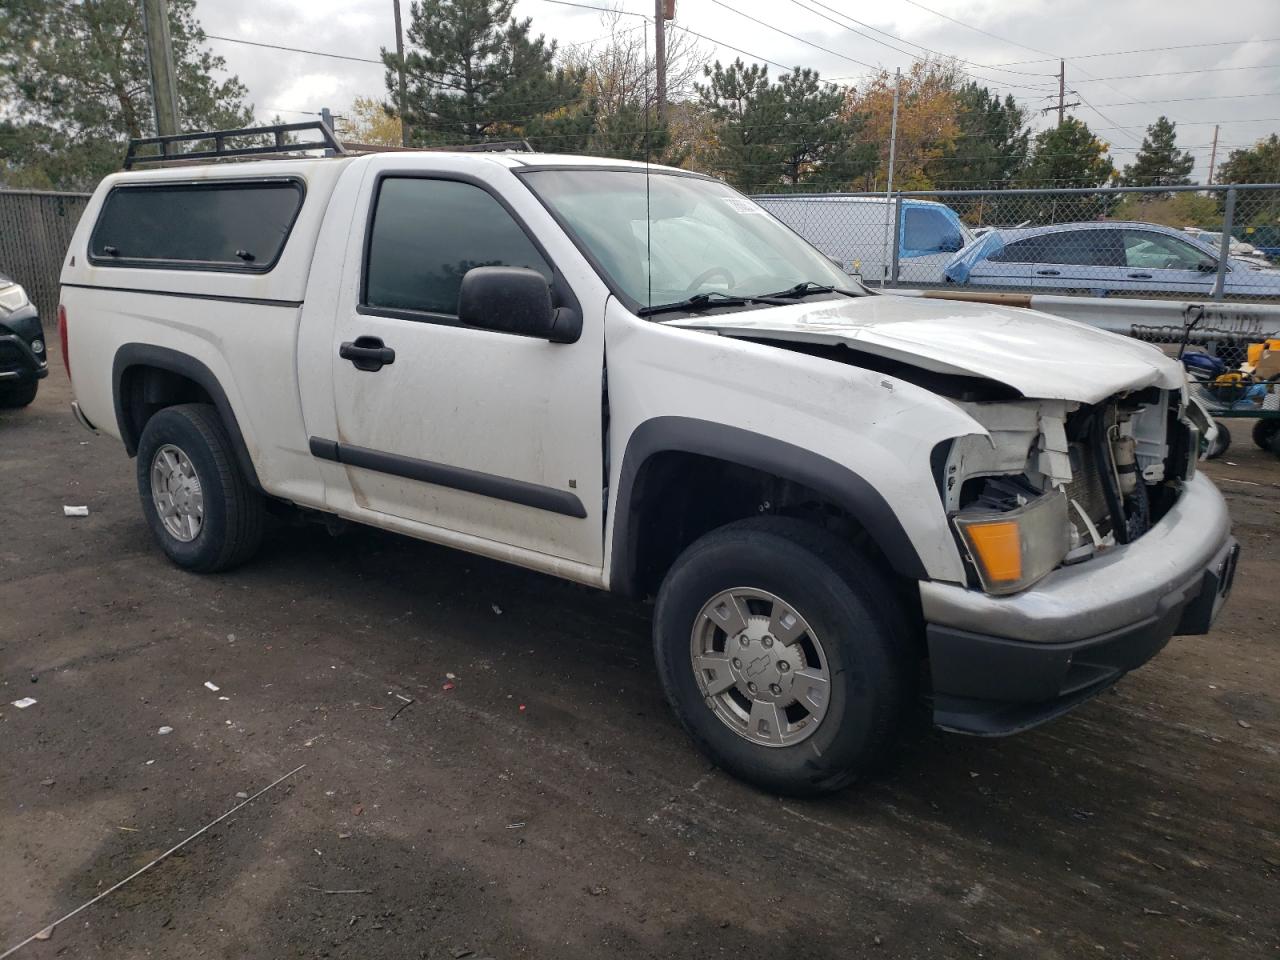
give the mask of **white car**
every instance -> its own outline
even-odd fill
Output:
[[[1268,257],[1251,244],[1232,237],[1229,241],[1228,249],[1230,258],[1256,266],[1266,268],[1274,266]],[[1184,231],[1215,252],[1219,252],[1221,247],[1222,233],[1195,228],[1184,228]]]
[[[213,572],[247,561],[261,543],[266,504],[377,526],[632,596],[656,596],[652,633],[661,681],[678,719],[716,764],[772,791],[803,794],[832,790],[875,768],[915,703],[925,660],[935,723],[983,736],[1020,731],[1068,710],[1155,655],[1173,634],[1207,632],[1229,589],[1237,551],[1222,496],[1195,468],[1197,435],[1185,416],[1183,371],[1151,346],[1016,308],[880,296],[855,284],[812,247],[722,182],[681,170],[582,156],[398,151],[384,154],[178,166],[107,176],[94,193],[66,255],[59,314],[78,417],[135,456],[142,510],[160,548],[181,568]]]

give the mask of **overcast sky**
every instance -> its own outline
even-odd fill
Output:
[[[716,59],[754,59],[815,68],[824,76],[855,83],[873,67],[906,67],[927,49],[964,59],[963,69],[993,88],[1010,93],[1034,111],[1056,100],[1058,56],[1067,57],[1067,86],[1083,104],[1071,111],[1111,144],[1118,167],[1131,160],[1146,125],[1163,113],[1178,122],[1178,142],[1196,156],[1195,179],[1205,181],[1215,122],[1220,124],[1218,159],[1280,128],[1280,0],[1234,0],[1217,6],[1196,0],[918,0],[878,0],[874,4],[849,0],[678,0],[674,26],[703,34],[721,45],[701,41]],[[392,0],[198,0],[197,13],[209,34],[377,59],[380,46],[394,46]],[[259,116],[297,120],[325,105],[340,114],[356,95],[386,96],[381,66],[210,40],[210,45],[244,82]],[[517,0],[516,16],[533,18],[534,30],[563,45],[598,40],[606,31],[598,13],[543,0]],[[580,0],[584,3],[652,15],[652,0]],[[1146,48],[1187,48],[1111,56],[1089,56]],[[882,34],[841,18],[840,13],[856,18]],[[401,0],[407,29],[410,0]]]

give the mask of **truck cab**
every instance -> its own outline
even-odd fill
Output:
[[[1195,470],[1196,436],[1186,416],[1182,369],[1146,345],[1026,310],[881,296],[855,282],[763,208],[710,176],[647,164],[542,154],[420,151],[174,166],[115,174],[98,187],[67,254],[59,316],[78,417],[134,456],[143,513],[164,554],[187,570],[222,571],[249,560],[279,512],[365,523],[654,602],[654,645],[661,681],[678,719],[715,763],[769,790],[803,795],[834,790],[877,768],[912,710],[929,709],[940,727],[988,736],[1016,732],[1063,713],[1150,658],[1176,633],[1206,632],[1228,592],[1237,552],[1220,494]]]

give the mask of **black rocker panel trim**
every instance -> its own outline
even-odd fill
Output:
[[[586,508],[575,494],[549,487],[454,466],[375,450],[311,436],[309,443],[312,456],[349,466],[366,469],[514,503],[566,516],[581,519],[587,516]]]

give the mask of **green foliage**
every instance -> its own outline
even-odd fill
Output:
[[[406,112],[413,142],[419,145],[464,144],[529,135],[547,149],[561,149],[558,142],[580,140],[584,131],[581,112],[570,109],[582,96],[578,73],[554,66],[555,44],[530,35],[531,19],[520,21],[511,16],[515,0],[422,0],[411,4],[404,66],[407,85]],[[387,66],[388,112],[395,115],[398,57],[384,48],[382,55]]]
[[[876,166],[873,146],[856,142],[863,118],[844,116],[845,91],[822,84],[816,72],[797,68],[774,84],[769,80],[767,67],[736,61],[726,68],[718,62],[704,71],[709,83],[697,87],[702,106],[709,112],[717,132],[712,161],[723,176],[741,190],[838,189]]]
[[[955,91],[959,131],[952,148],[926,166],[930,180],[940,187],[953,187],[957,189],[996,189],[1009,187],[1027,162],[1030,145],[1030,133],[1027,127],[1027,112],[1009,95],[1002,100],[987,88],[971,81]],[[1016,216],[1009,201],[996,198],[948,198],[948,202],[967,220],[976,225],[986,222],[1000,223]]]
[[[1160,195],[1138,194],[1126,194],[1117,205],[1112,215],[1119,220],[1133,220],[1160,224],[1180,229],[1189,226],[1194,226],[1212,230],[1220,230],[1222,226],[1222,213],[1219,202],[1214,196],[1185,192]]]
[[[1072,117],[1067,117],[1061,125],[1041,132],[1034,139],[1030,158],[1015,182],[1017,186],[1032,188],[1080,188],[1105,186],[1115,173],[1114,165],[1107,153],[1108,145],[1095,137],[1086,124]],[[1063,222],[1098,219],[1109,214],[1108,200],[1096,196],[1057,195],[1034,199],[1022,207],[1022,216],[1037,222]]]
[[[0,124],[0,179],[9,183],[38,183],[64,189],[86,189],[118,167],[128,138],[153,134],[154,126],[140,4],[134,0],[7,0],[0,8],[0,99],[7,103],[10,120]],[[182,123],[184,129],[225,129],[246,126],[253,114],[242,104],[246,91],[236,76],[219,82],[212,75],[226,67],[223,60],[204,49],[205,35],[194,14],[195,0],[169,0],[170,23]]]
[[[1149,126],[1140,148],[1132,164],[1126,165],[1118,181],[1124,186],[1166,186],[1191,184],[1189,175],[1194,166],[1194,158],[1190,152],[1179,151],[1176,144],[1176,124],[1163,116]]]
[[[1280,135],[1272,133],[1269,137],[1258,141],[1252,148],[1234,150],[1220,168],[1217,179],[1221,183],[1280,183]]]

